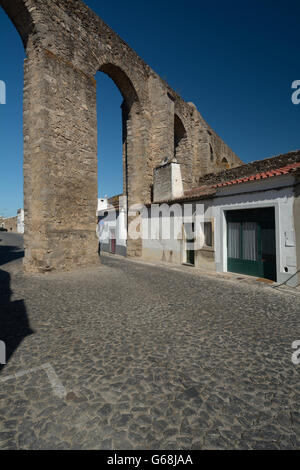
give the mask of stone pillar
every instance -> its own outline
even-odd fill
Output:
[[[127,131],[128,111],[127,106],[125,101],[123,101],[121,106],[122,118],[122,150],[123,172],[123,194],[127,196]]]
[[[129,107],[123,105],[123,136],[126,135],[123,158],[126,169],[125,173],[126,183],[128,210],[137,204],[141,204],[150,201],[150,183],[148,186],[147,174],[148,168],[145,145],[145,127],[139,102],[133,102]],[[127,256],[132,257],[140,257],[142,253],[142,239],[131,239],[129,230],[127,242]],[[138,211],[134,215],[128,214],[128,227],[139,216]]]
[[[24,165],[25,255],[24,264],[26,272],[42,272],[54,270],[70,270],[80,266],[85,266],[99,263],[97,255],[96,223],[97,195],[97,132],[96,83],[94,78],[86,75],[71,64],[45,50],[36,51],[32,50],[25,61],[24,74]]]

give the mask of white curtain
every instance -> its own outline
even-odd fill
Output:
[[[243,259],[247,260],[256,261],[257,259],[257,224],[254,222],[244,222],[243,225]]]
[[[240,223],[236,222],[229,222],[228,225],[228,257],[231,258],[236,258],[234,259],[240,258]]]

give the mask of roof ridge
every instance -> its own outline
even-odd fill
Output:
[[[289,164],[278,168],[272,169],[246,176],[244,176],[230,180],[218,183],[211,186],[213,188],[221,187],[236,184],[240,184],[246,182],[263,179],[267,179],[272,177],[284,175],[289,173],[295,170],[300,167],[300,162],[294,162],[296,163]]]

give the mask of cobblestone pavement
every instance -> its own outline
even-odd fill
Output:
[[[7,341],[9,361],[0,373],[0,449],[285,449],[300,448],[300,367],[292,364],[292,342],[300,339],[300,294],[278,291],[268,285],[192,274],[105,256],[100,267],[71,273],[28,276],[21,273],[20,237],[0,233],[0,309],[0,339]],[[49,364],[53,373],[51,378],[41,366]],[[60,384],[65,393],[59,396],[55,387]]]

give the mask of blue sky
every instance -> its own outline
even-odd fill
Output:
[[[153,0],[149,2],[114,0],[107,2],[96,0],[86,0],[87,4],[95,11],[160,75],[186,100],[194,102],[205,119],[236,153],[246,162],[261,159],[300,148],[300,105],[296,106],[291,103],[291,83],[300,78],[299,31],[300,3],[293,0],[287,2],[270,0],[233,0],[209,2],[200,0],[187,0],[183,3],[176,0]],[[17,209],[23,205],[22,158],[22,88],[24,51],[20,38],[4,12],[0,9],[0,79],[7,83],[7,104],[0,107],[0,214],[14,215]],[[99,195],[112,195],[122,192],[121,95],[113,82],[102,73],[98,73],[99,153]]]

